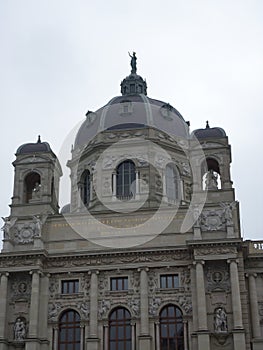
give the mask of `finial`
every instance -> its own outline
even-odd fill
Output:
[[[137,70],[137,61],[136,63],[137,59],[136,54],[137,53],[133,52],[132,56],[129,51],[128,53],[131,58],[131,63],[130,63],[132,68],[131,70],[131,74],[136,74]]]
[[[41,136],[39,134],[38,137],[37,143],[41,143]]]
[[[206,121],[206,128],[210,128],[209,123],[209,121]]]

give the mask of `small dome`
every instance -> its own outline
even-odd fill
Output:
[[[224,138],[227,136],[223,128],[217,127],[210,128],[208,121],[207,120],[206,127],[207,128],[201,129],[197,129],[192,132],[192,136],[194,136],[198,139],[217,138]]]
[[[21,154],[36,153],[51,152],[53,153],[50,146],[47,142],[41,142],[40,136],[39,135],[38,140],[36,143],[27,143],[22,145],[17,149],[16,153],[17,155]]]

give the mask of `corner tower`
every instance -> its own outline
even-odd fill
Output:
[[[58,213],[58,198],[59,180],[62,173],[61,167],[56,156],[47,142],[42,142],[39,135],[37,143],[27,143],[20,146],[17,150],[16,155],[16,160],[12,163],[15,169],[14,186],[11,208],[11,216],[23,216],[43,214],[51,214]]]

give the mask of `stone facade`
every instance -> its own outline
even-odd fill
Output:
[[[167,341],[171,350],[259,350],[263,348],[263,242],[242,241],[240,229],[239,210],[230,175],[231,152],[227,137],[223,129],[206,127],[189,134],[188,125],[174,107],[146,97],[146,83],[134,71],[122,84],[123,95],[96,112],[87,113],[87,120],[78,133],[68,166],[71,171],[71,203],[58,212],[59,178],[62,174],[59,162],[47,143],[40,142],[20,146],[16,154],[14,190],[10,216],[5,218],[3,248],[0,257],[0,350],[24,349],[29,350],[67,349],[80,350],[115,350],[118,342],[126,349],[139,350],[163,350]],[[124,340],[113,335],[115,310],[127,310],[128,318]],[[134,176],[128,193],[120,179],[120,164],[130,159],[134,167],[129,176]],[[163,315],[166,310],[176,310],[178,317],[169,319],[173,326],[178,323],[178,335],[165,334],[166,319]],[[74,341],[63,333],[65,324],[74,331]],[[68,318],[68,310],[77,317],[73,327]],[[139,114],[144,123],[133,122],[133,114]],[[133,92],[133,84],[142,90]]]

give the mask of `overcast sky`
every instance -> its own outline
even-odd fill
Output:
[[[147,80],[149,96],[171,103],[191,124],[191,130],[205,126],[205,121],[209,120],[211,127],[219,126],[225,129],[232,147],[232,178],[236,191],[236,197],[241,205],[241,217],[242,233],[245,239],[262,239],[263,189],[262,178],[263,84],[263,0],[191,0],[135,1],[113,0],[109,1],[77,0],[0,0],[0,72],[1,162],[0,183],[1,189],[0,216],[8,216],[13,187],[13,168],[14,154],[19,145],[28,142],[36,142],[39,133],[43,141],[48,141],[54,152],[58,155],[66,137],[85,116],[86,110],[96,110],[120,93],[120,81],[131,72],[128,51],[137,51],[138,74]],[[61,197],[61,207],[68,202],[70,189],[65,180],[69,175],[65,172]],[[69,145],[67,159],[71,158]]]

